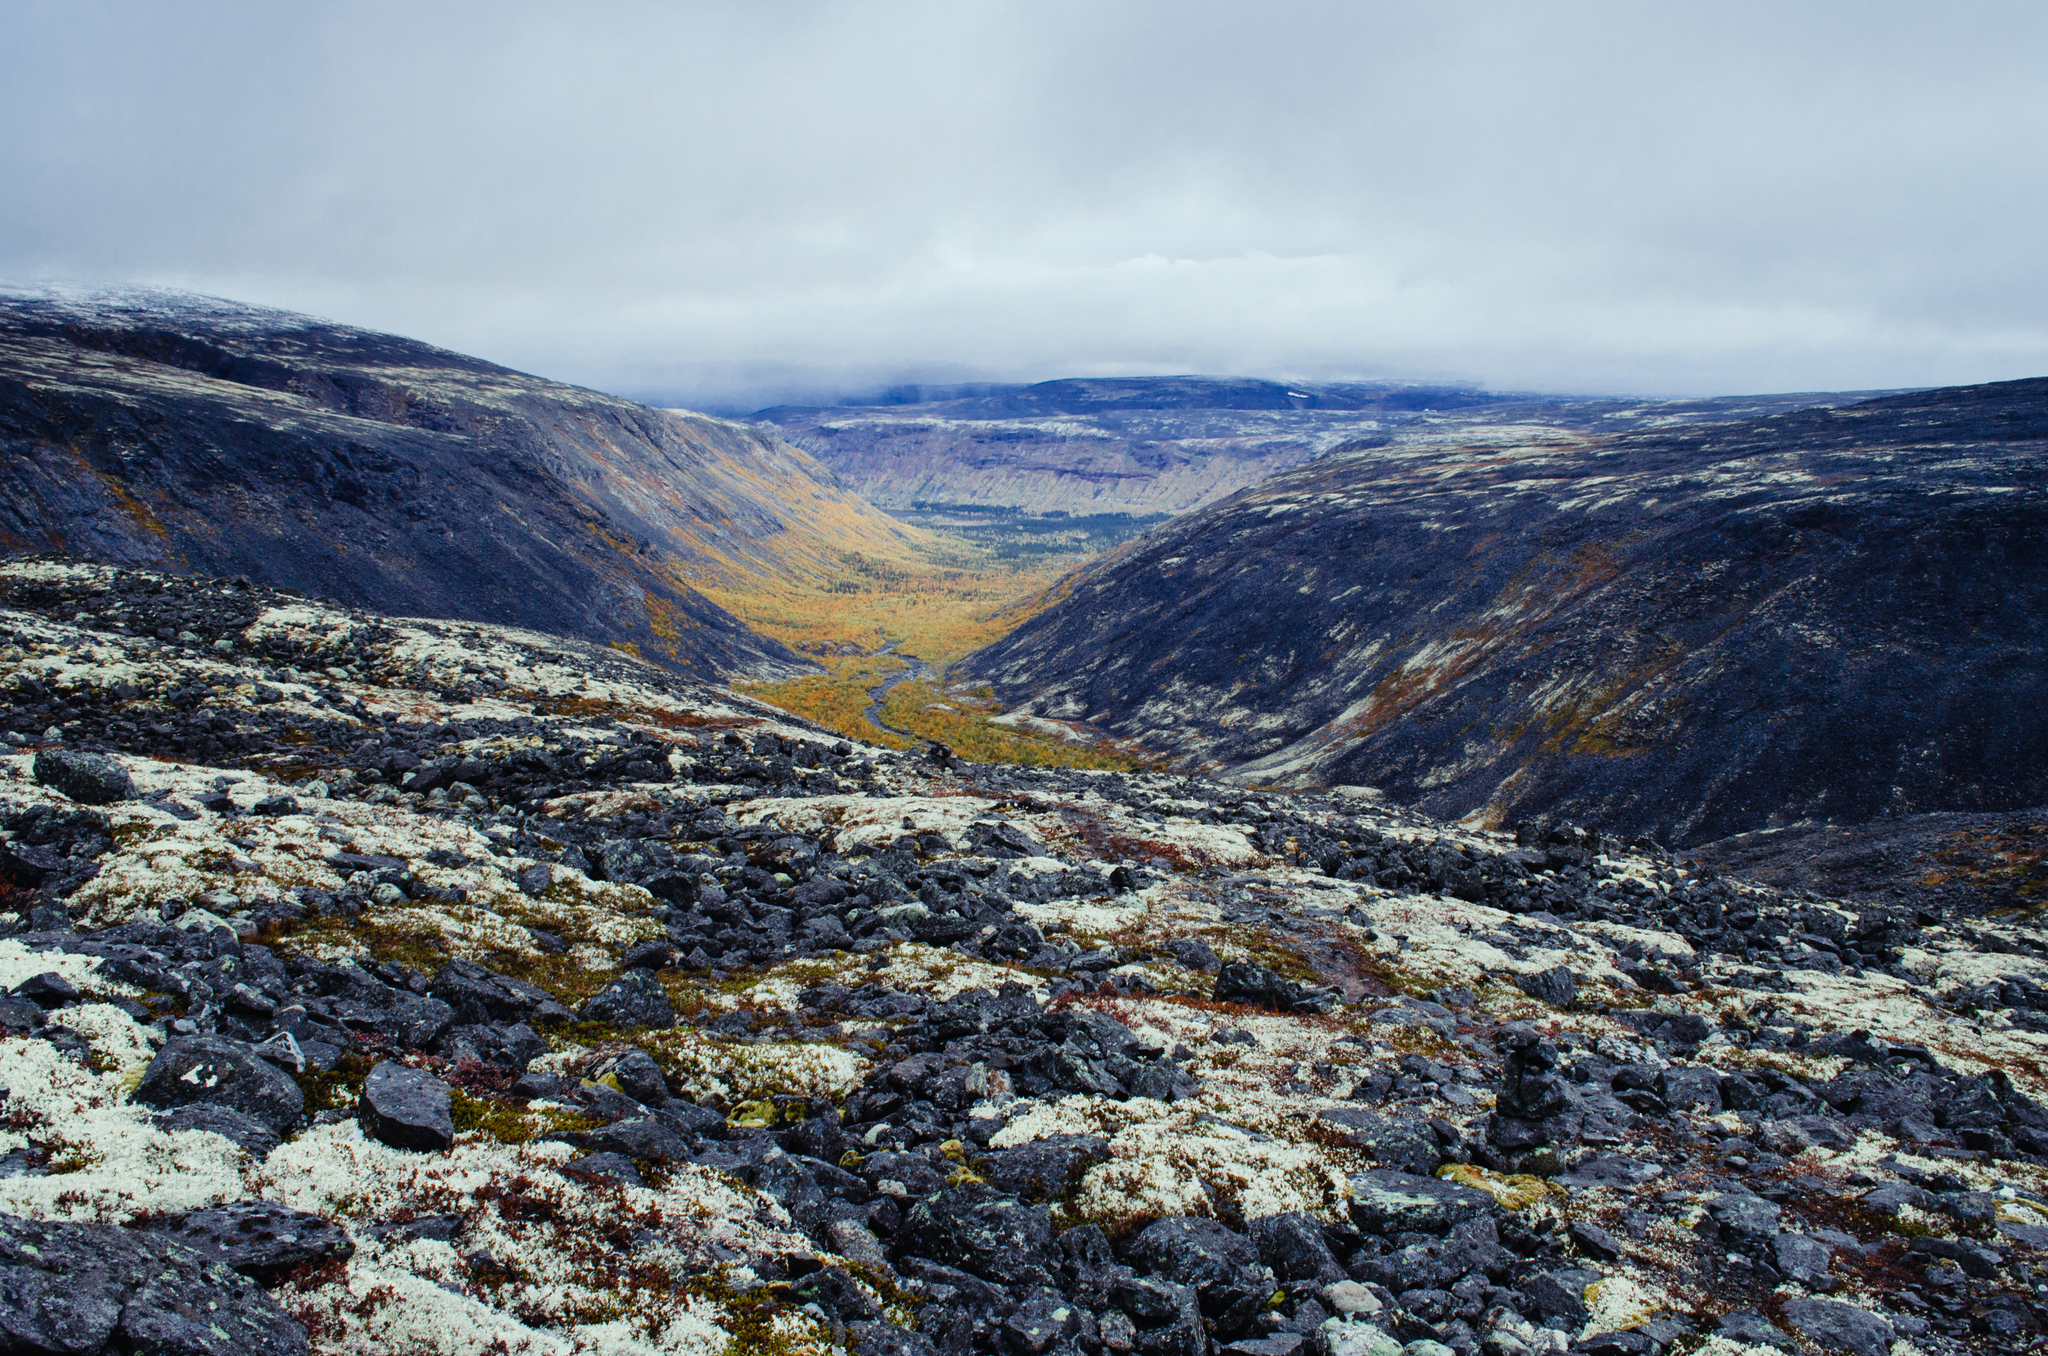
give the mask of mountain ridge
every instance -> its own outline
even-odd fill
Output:
[[[412,340],[238,303],[151,290],[82,293],[49,290],[0,293],[0,537],[8,550],[67,549],[98,559],[249,576],[396,612],[497,621],[636,646],[657,661],[706,674],[788,675],[811,666],[779,642],[757,635],[694,588],[693,573],[807,567],[822,548],[792,526],[782,504],[830,501],[844,537],[911,533],[868,508],[804,453],[754,428],[687,412],[667,412],[528,375]]]
[[[1586,432],[1735,418],[1867,398],[1872,392],[1808,393],[1674,400],[1600,398],[1487,392],[1476,388],[1393,383],[1283,384],[1253,378],[1177,377],[1054,380],[1031,386],[900,387],[905,398],[861,405],[771,407],[753,415],[831,467],[847,486],[892,511],[925,506],[1009,507],[1028,512],[1175,514],[1190,511],[1282,471],[1349,445],[1484,435],[1485,429],[1529,424]]]
[[[2029,706],[2048,684],[2039,606],[2048,600],[2048,510],[2039,479],[2048,425],[2048,381],[1913,393],[1739,421],[1599,434],[1539,424],[1330,453],[1167,525],[1086,571],[1041,616],[957,666],[1031,714],[1082,720],[1209,770],[1286,785],[1366,783],[1445,818],[1559,816],[1688,843],[1810,817],[1864,819],[1889,811],[2016,808],[2048,799],[2038,767],[2048,728]]]

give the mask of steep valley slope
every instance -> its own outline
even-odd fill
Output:
[[[2048,949],[2031,919],[1954,917],[1936,897],[1876,908],[1702,871],[1670,853],[1564,829],[1524,844],[1351,794],[1269,792],[1182,775],[1015,768],[866,747],[620,651],[500,625],[399,619],[230,580],[51,560],[0,563],[0,1351],[181,1356],[984,1356],[1641,1356],[2023,1351],[2048,1318]]]
[[[850,550],[873,549],[913,533],[870,508],[799,450],[745,425],[647,406],[533,377],[405,339],[236,303],[156,290],[86,294],[46,291],[0,294],[0,545],[11,551],[61,549],[86,558],[247,577],[394,613],[486,620],[636,646],[652,658],[704,675],[790,675],[809,666],[780,643],[752,632],[695,587],[741,576],[817,575]]]
[[[1276,785],[1365,784],[1444,817],[1475,816],[1492,825],[1559,817],[1684,844],[1806,819],[1854,822],[1910,811],[2004,811],[2048,802],[2048,723],[2043,640],[2048,621],[2048,504],[2043,480],[2048,381],[2024,381],[1917,393],[1728,422],[1648,424],[1620,434],[1531,420],[1335,451],[1150,533],[1076,580],[1055,606],[958,666],[1029,715],[1084,720],[1200,767]]]

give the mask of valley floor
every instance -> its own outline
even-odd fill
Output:
[[[837,569],[771,572],[692,579],[700,591],[756,629],[813,658],[828,671],[824,676],[739,685],[749,694],[851,737],[886,748],[911,749],[937,742],[970,759],[1023,765],[1126,769],[1143,764],[1143,755],[1076,725],[1003,723],[1002,708],[986,685],[947,683],[946,666],[1021,625],[1056,596],[1060,581],[1087,562],[1091,550],[1119,537],[1114,531],[1067,527],[1065,519],[1048,520],[1040,533],[1003,516],[990,533],[952,522],[925,526],[895,542],[866,539],[866,550],[842,553]]]

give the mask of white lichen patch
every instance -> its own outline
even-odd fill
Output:
[[[1194,1215],[1251,1218],[1291,1211],[1308,1211],[1334,1219],[1342,1208],[1349,1174],[1356,1166],[1347,1155],[1316,1144],[1289,1142],[1219,1119],[1197,1102],[1170,1105],[1138,1098],[1122,1103],[1091,1096],[1071,1096],[1038,1105],[1003,1128],[991,1141],[991,1148],[1009,1148],[1054,1134],[1099,1134],[1109,1141],[1110,1159],[1088,1170],[1071,1207],[1076,1216],[1114,1228],[1155,1216]]]
[[[2022,1092],[2033,1098],[2048,1097],[2048,1079],[2040,1071],[2048,1054],[2048,1036],[2016,1028],[1997,1028],[1961,1021],[1933,1006],[1915,985],[1872,970],[1855,977],[1811,971],[1786,971],[1792,992],[1778,996],[1778,1008],[1825,1031],[1877,1031],[1888,1041],[1923,1044],[1950,1067],[1967,1073],[2002,1069]]]
[[[704,1104],[729,1106],[779,1093],[840,1101],[861,1083],[871,1066],[870,1061],[848,1050],[824,1043],[763,1041],[758,1043],[719,1040],[684,1027],[645,1035],[639,1042],[662,1067],[671,1084],[687,1099]]]
[[[195,1131],[168,1134],[152,1123],[146,1110],[126,1102],[148,1040],[123,1012],[101,1005],[78,1011],[76,1026],[98,1052],[121,1067],[101,1074],[72,1063],[45,1041],[0,1037],[0,1085],[8,1088],[9,1123],[0,1133],[0,1155],[34,1144],[52,1156],[50,1175],[0,1178],[0,1211],[35,1218],[119,1224],[139,1214],[195,1209],[245,1197],[242,1151],[221,1136]]]
[[[120,996],[131,997],[137,992],[133,987],[102,975],[94,968],[100,963],[96,957],[55,951],[34,951],[15,940],[0,940],[0,990],[11,990],[29,978],[46,973],[56,973],[87,995],[106,997]]]
[[[274,1153],[253,1180],[270,1199],[340,1221],[354,1231],[399,1212],[461,1214],[465,1220],[463,1253],[429,1239],[363,1247],[337,1277],[291,1293],[291,1308],[339,1325],[349,1336],[339,1350],[705,1353],[723,1350],[731,1334],[717,1305],[688,1286],[716,1269],[717,1249],[753,1255],[807,1246],[776,1204],[706,1168],[680,1164],[651,1188],[589,1187],[558,1172],[574,1151],[554,1142],[507,1146],[480,1134],[463,1135],[448,1154],[413,1154],[366,1139],[353,1121],[312,1129]],[[631,1251],[631,1268],[620,1266],[620,1248]],[[482,1275],[470,1258],[488,1256]]]
[[[956,843],[976,820],[989,817],[997,802],[972,795],[899,797],[827,796],[812,798],[761,798],[749,802],[732,816],[741,825],[772,823],[811,832],[834,831],[840,855],[853,855],[857,849],[879,850],[905,834],[938,834]]]

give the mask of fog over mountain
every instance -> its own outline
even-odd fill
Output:
[[[311,7],[15,5],[0,14],[0,43],[18,55],[0,96],[9,136],[0,147],[0,277],[172,285],[409,335],[517,368],[662,404],[732,413],[925,382],[1202,372],[1310,380],[1395,378],[1584,393],[1689,395],[1924,386],[2023,377],[2048,368],[2048,265],[2037,248],[2044,169],[2044,11],[2004,5],[1721,5],[1695,11],[1610,5],[852,5],[611,7],[595,14],[528,5],[368,3]]]

